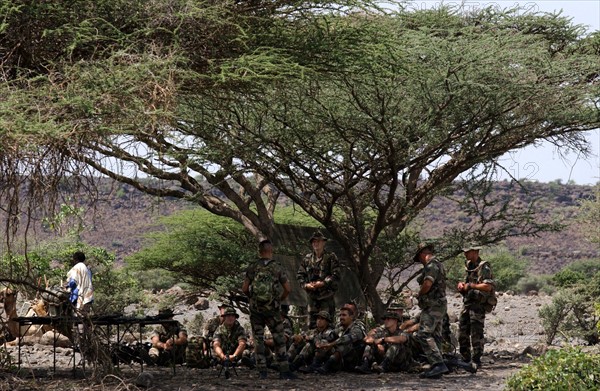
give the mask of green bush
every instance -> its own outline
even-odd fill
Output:
[[[576,273],[581,273],[588,276],[594,275],[600,271],[600,259],[593,259],[591,260],[582,260],[576,261],[566,266],[565,269]]]
[[[556,286],[561,287],[566,287],[571,286],[575,284],[584,280],[586,275],[583,272],[575,271],[566,268],[556,273],[552,278],[552,281]]]
[[[507,380],[507,390],[514,391],[536,390],[555,391],[567,390],[578,391],[597,390],[600,386],[600,355],[594,354],[587,354],[578,349],[568,348],[560,350],[551,350],[542,356],[537,358],[530,364],[525,366],[518,372]]]
[[[552,293],[553,289],[550,283],[552,276],[546,275],[527,275],[519,279],[516,285],[517,291],[521,293],[527,293],[533,291],[543,291],[547,293]]]

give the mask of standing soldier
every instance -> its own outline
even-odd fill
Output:
[[[493,278],[493,273],[489,263],[481,260],[479,256],[480,247],[471,245],[462,249],[466,259],[466,275],[465,282],[458,282],[457,290],[463,295],[463,300],[464,306],[459,319],[459,338],[460,352],[463,358],[467,362],[472,361],[477,367],[481,367],[481,359],[484,347],[484,324],[486,311],[485,304],[490,296],[494,296],[495,282]]]
[[[418,303],[421,310],[419,328],[417,335],[418,340],[428,361],[431,365],[431,369],[420,376],[427,378],[438,378],[449,371],[443,360],[441,352],[436,340],[441,341],[441,335],[443,318],[447,311],[446,286],[446,278],[444,268],[440,261],[435,258],[433,253],[434,249],[433,244],[420,244],[413,260],[423,264],[423,268],[421,274],[417,279],[420,286],[418,297]]]
[[[316,317],[317,313],[324,310],[329,312],[332,318],[335,316],[335,304],[334,297],[339,279],[339,262],[335,254],[324,250],[327,239],[319,230],[313,234],[309,241],[312,247],[313,251],[305,256],[300,265],[297,275],[298,282],[307,293],[308,298],[309,328],[313,330],[316,326]]]
[[[264,338],[265,326],[269,328],[273,337],[275,351],[280,373],[280,379],[296,379],[295,375],[290,372],[286,350],[286,345],[283,322],[280,306],[282,301],[286,299],[290,291],[290,284],[283,268],[280,264],[272,259],[273,253],[273,244],[268,240],[264,240],[259,243],[259,255],[260,259],[248,268],[241,290],[249,297],[250,307],[250,321],[255,344],[256,365],[261,379],[266,379],[267,373]]]

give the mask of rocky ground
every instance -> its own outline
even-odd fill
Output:
[[[333,376],[301,375],[298,381],[280,381],[276,372],[269,373],[271,380],[258,380],[255,372],[241,367],[228,379],[218,375],[218,371],[212,369],[200,370],[178,366],[174,374],[171,368],[144,368],[140,378],[140,365],[121,365],[116,375],[95,378],[93,367],[87,366],[85,376],[80,365],[73,372],[73,353],[71,348],[56,348],[56,372],[53,367],[53,355],[52,346],[43,345],[23,346],[20,372],[12,371],[0,372],[0,390],[46,390],[178,390],[182,391],[227,389],[232,390],[261,390],[266,389],[313,390],[318,388],[344,390],[390,390],[397,389],[420,390],[462,390],[473,389],[502,390],[507,378],[530,360],[528,354],[536,355],[545,349],[543,332],[537,313],[540,307],[552,299],[547,296],[521,296],[500,293],[497,308],[486,318],[486,354],[483,359],[483,368],[473,375],[460,370],[437,380],[424,380],[413,374],[395,374],[373,375],[339,374]],[[206,320],[216,313],[216,304],[211,302],[207,309],[201,310],[192,304],[176,308],[180,315],[175,318],[187,324],[200,312]],[[461,306],[459,297],[451,296],[449,302],[449,313],[452,321],[456,321]],[[17,347],[9,347],[8,351],[15,365],[17,361]],[[457,324],[453,322],[452,329],[456,332]],[[242,324],[248,321],[242,316]]]

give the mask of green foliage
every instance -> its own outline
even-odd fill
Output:
[[[579,214],[578,217],[581,229],[587,239],[593,243],[600,244],[600,226],[597,221],[600,221],[600,184],[598,184],[595,189],[595,194],[593,199],[581,201]]]
[[[566,287],[571,286],[575,284],[584,280],[586,276],[583,272],[570,270],[569,268],[565,268],[552,276],[552,281],[556,286],[561,287]]]
[[[140,288],[148,290],[165,290],[175,285],[179,282],[179,278],[175,273],[162,269],[157,268],[151,269],[142,269],[131,267],[126,268],[133,277],[139,282]]]
[[[238,289],[241,285],[244,270],[256,256],[256,241],[241,225],[229,219],[217,216],[201,209],[195,209],[177,213],[159,220],[165,230],[148,235],[148,245],[126,259],[129,267],[137,271],[150,271],[154,269],[168,270],[177,280],[190,283],[198,289],[207,291],[220,290],[224,293]],[[148,275],[149,279],[165,280],[166,274],[157,272],[154,278]],[[148,281],[148,285],[157,287],[155,283]]]
[[[541,292],[552,293],[552,287],[550,283],[552,277],[548,275],[525,275],[519,279],[516,285],[517,291],[521,293],[527,293],[533,291]]]
[[[528,391],[532,390],[557,391],[569,390],[578,391],[596,390],[600,385],[600,355],[584,353],[580,349],[566,348],[559,350],[550,350],[542,356],[535,359],[532,363],[525,366],[507,380],[507,390],[514,391]]]
[[[576,261],[567,265],[564,269],[576,273],[580,274],[581,273],[585,275],[591,276],[597,274],[600,270],[600,259],[592,259],[590,260],[582,260]]]
[[[582,339],[589,344],[597,344],[600,340],[597,325],[599,318],[594,305],[600,301],[600,273],[596,273],[592,278],[587,278],[574,284],[563,287],[554,295],[551,303],[540,308],[539,314],[546,333],[546,343],[552,343],[558,332],[566,337]]]

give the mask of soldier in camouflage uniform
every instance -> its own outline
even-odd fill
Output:
[[[413,366],[412,352],[410,346],[410,340],[411,336],[400,329],[400,325],[402,320],[402,316],[396,312],[388,312],[383,315],[383,320],[384,324],[371,330],[364,339],[366,344],[361,365],[357,366],[355,370],[362,373],[371,373],[371,365],[374,361],[373,367],[378,373],[403,370],[406,371],[410,370]]]
[[[218,305],[219,314],[205,322],[202,332],[202,337],[209,341],[212,341],[214,334],[216,330],[223,322],[223,315],[225,311],[230,305],[223,303]]]
[[[184,362],[188,336],[186,331],[178,321],[172,321],[174,323],[162,324],[162,330],[154,333],[151,338],[152,347],[148,353],[152,360],[158,365],[171,365],[173,358],[176,364],[181,364]],[[174,312],[170,309],[164,309],[159,311],[159,317],[166,320],[173,320]]]
[[[261,380],[267,377],[264,337],[266,326],[271,332],[275,345],[275,351],[280,373],[280,379],[292,379],[297,378],[289,369],[282,315],[280,308],[281,302],[287,298],[291,288],[286,274],[282,266],[272,259],[273,253],[273,244],[268,240],[264,240],[259,243],[259,253],[260,259],[248,268],[241,290],[249,297],[250,319],[255,347],[256,364]],[[263,286],[268,283],[267,277],[270,277],[271,293],[264,292]]]
[[[232,363],[235,363],[242,358],[242,354],[246,348],[247,344],[247,337],[245,329],[240,324],[237,320],[239,316],[234,308],[228,307],[221,316],[225,319],[215,332],[213,340],[213,345],[215,353],[215,357],[218,361],[223,362],[228,361]]]
[[[339,336],[335,341],[327,343],[321,343],[316,345],[317,348],[324,352],[332,349],[330,356],[324,364],[316,370],[319,374],[324,374],[334,373],[341,368],[348,370],[353,370],[360,360],[363,354],[365,346],[364,339],[366,335],[366,330],[363,325],[353,319],[355,315],[352,308],[348,306],[345,306],[340,309],[340,328],[336,330]]]
[[[313,249],[311,253],[306,255],[301,262],[297,275],[297,279],[301,287],[306,291],[308,299],[309,329],[314,329],[316,326],[316,317],[317,313],[323,310],[328,311],[333,319],[335,315],[335,305],[334,296],[337,289],[339,278],[339,262],[335,254],[324,250],[327,239],[319,230],[310,239],[310,243]]]
[[[483,305],[489,296],[494,294],[495,284],[491,267],[489,263],[483,261],[479,256],[480,247],[476,246],[469,246],[462,249],[466,259],[466,275],[465,282],[458,282],[457,290],[463,295],[463,300],[464,306],[459,319],[459,338],[460,352],[463,358],[467,362],[472,361],[477,367],[481,367],[481,359],[484,348],[484,325],[486,312]]]
[[[444,267],[433,255],[433,244],[420,244],[414,258],[414,262],[420,262],[424,265],[421,274],[417,279],[420,286],[418,297],[418,303],[421,310],[419,329],[417,333],[417,338],[428,361],[431,365],[431,369],[421,375],[422,377],[431,378],[437,378],[449,371],[443,360],[439,345],[442,339],[442,324],[443,318],[447,311],[446,286],[446,279]]]
[[[334,342],[338,337],[338,335],[332,326],[332,319],[327,311],[322,311],[317,314],[317,324],[316,329],[310,331],[305,338],[306,343],[298,355],[296,356],[291,365],[292,368],[304,373],[311,373],[316,371],[323,363],[325,358],[331,353],[330,349],[317,349],[317,345]],[[309,363],[311,365],[305,365]]]

